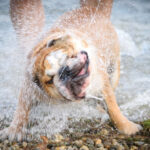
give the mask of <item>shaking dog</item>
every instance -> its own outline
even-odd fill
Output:
[[[117,87],[120,74],[120,61],[119,44],[116,32],[110,21],[110,18],[113,0],[101,0],[100,2],[97,0],[80,0],[81,7],[70,12],[65,13],[53,26],[47,34],[33,49],[28,56],[28,64],[26,70],[24,83],[20,93],[18,105],[12,122],[9,128],[4,130],[3,134],[9,137],[11,140],[15,139],[22,140],[25,136],[25,129],[28,123],[28,117],[31,109],[37,101],[75,101],[85,99],[87,99],[89,95],[97,96],[102,95],[105,100],[110,118],[119,131],[129,135],[134,134],[141,129],[140,125],[134,123],[128,120],[121,112],[117,104],[114,92],[115,88]],[[21,34],[21,31],[17,28],[23,28],[25,25],[21,17],[20,18],[21,25],[17,23],[17,20],[14,21],[14,17],[18,16],[25,16],[30,10],[31,3],[37,5],[38,11],[40,10],[40,17],[38,17],[39,13],[34,13],[33,19],[31,19],[30,26],[26,27],[27,30],[34,30],[35,25],[40,33],[44,21],[43,17],[44,17],[42,6],[40,0],[35,1],[33,0],[25,0],[21,1],[17,0],[11,0],[11,16],[14,27],[21,36],[29,36]],[[38,35],[38,32],[35,32],[34,37]],[[28,6],[25,12],[25,7],[28,3]],[[17,13],[19,9],[23,11]]]

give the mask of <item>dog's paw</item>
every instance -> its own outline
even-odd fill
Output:
[[[25,131],[24,133],[22,129],[20,129],[13,127],[10,126],[10,127],[4,129],[0,131],[0,139],[4,140],[5,139],[9,139],[9,141],[20,141],[26,139],[25,134],[26,136]]]
[[[127,121],[125,122],[119,127],[118,128],[120,132],[126,134],[127,135],[131,135],[135,134],[141,130],[142,130],[142,126],[138,124],[134,123],[130,121]]]

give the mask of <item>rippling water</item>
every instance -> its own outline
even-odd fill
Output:
[[[115,0],[112,15],[112,21],[115,26],[117,32],[120,40],[121,50],[121,77],[119,86],[116,92],[117,100],[120,106],[122,111],[126,116],[132,120],[138,121],[150,118],[150,1],[146,0],[125,0],[127,1]],[[17,41],[15,37],[15,33],[12,27],[9,16],[9,4],[6,0],[1,0],[0,7],[0,124],[9,124],[12,119],[12,116],[16,107],[19,90],[23,76],[23,70],[25,62],[24,63],[25,59],[23,59],[24,54],[22,50],[17,46]],[[43,122],[36,126],[30,129],[35,132],[40,129],[41,132],[46,132],[53,133],[58,132],[67,127],[68,117],[76,118],[77,120],[80,118],[86,118],[99,117],[100,115],[99,113],[93,105],[89,105],[89,103],[83,102],[78,103],[74,103],[65,105],[57,106],[51,106],[44,108],[47,106],[41,106],[48,111],[41,111],[37,108],[35,109],[31,120],[34,122]],[[60,0],[51,1],[47,0],[43,0],[46,16],[46,24],[45,31],[47,31],[53,22],[63,13],[79,6],[79,2],[76,0],[64,0],[60,2]]]

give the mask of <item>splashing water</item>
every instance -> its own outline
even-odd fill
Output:
[[[150,5],[150,2],[146,1],[139,0],[135,2],[129,0],[125,1],[115,1],[112,14],[112,21],[116,28],[119,37],[121,50],[121,77],[119,86],[116,92],[117,100],[119,104],[122,111],[129,119],[138,121],[150,118],[150,48],[150,20],[149,22],[150,15],[148,6]],[[3,125],[8,125],[12,119],[16,106],[20,86],[22,82],[23,77],[25,62],[23,51],[17,46],[17,42],[15,37],[15,33],[12,27],[9,17],[8,2],[3,0],[2,0],[0,8],[0,78],[1,82],[0,87],[0,129],[3,128]],[[72,118],[72,122],[74,121],[78,121],[82,118],[89,119],[102,117],[107,118],[109,117],[105,114],[100,114],[96,107],[95,102],[91,100],[92,101],[86,102],[83,101],[81,102],[64,104],[60,105],[53,105],[47,106],[43,104],[38,106],[31,111],[30,126],[32,126],[29,131],[37,135],[41,133],[49,135],[59,132],[68,127],[68,118]],[[75,8],[79,6],[79,2],[75,0],[65,0],[61,2],[58,0],[56,0],[52,3],[47,0],[43,0],[46,16],[46,24],[45,31],[47,31],[55,20],[63,13],[69,9],[67,8]],[[97,99],[91,95],[92,99]]]

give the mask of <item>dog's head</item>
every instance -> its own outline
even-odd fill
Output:
[[[86,44],[84,41],[80,41],[80,46],[75,42],[73,40],[70,36],[65,36],[60,38],[54,39],[50,41],[45,44],[39,49],[34,51],[32,55],[35,57],[35,61],[33,69],[33,81],[52,98],[58,99],[60,98],[64,98],[70,100],[76,100],[84,98],[86,94],[86,88],[88,87],[89,81],[89,76],[90,72],[89,65],[89,59],[88,54],[84,48],[85,46],[86,48]]]

